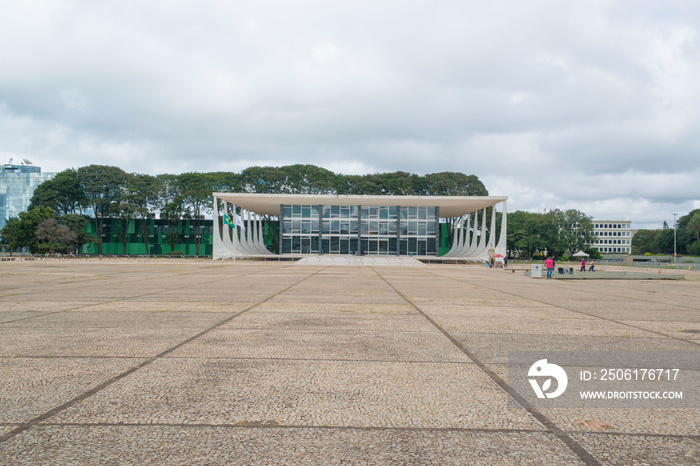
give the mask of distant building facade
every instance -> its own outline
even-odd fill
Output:
[[[34,191],[41,183],[54,177],[57,173],[42,173],[40,166],[28,165],[16,165],[9,163],[0,166],[0,229],[3,227],[8,219],[13,217],[17,217],[20,212],[26,211],[30,203]]]
[[[597,249],[600,253],[631,254],[631,242],[633,235],[631,227],[631,221],[619,220],[592,220],[594,231],[595,241],[591,246]]]

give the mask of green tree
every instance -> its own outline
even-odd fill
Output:
[[[584,250],[588,245],[594,242],[595,238],[591,218],[580,211],[573,209],[569,209],[563,213],[562,223],[559,227],[560,242],[568,253],[569,257],[580,250]]]
[[[206,174],[212,182],[212,192],[240,192],[245,191],[245,184],[241,174],[230,172],[212,172]]]
[[[184,212],[183,198],[180,191],[179,175],[163,174],[157,177],[160,188],[158,204],[161,219],[166,220],[167,233],[166,240],[172,252],[175,250],[175,245],[181,241],[180,225]]]
[[[54,212],[50,207],[40,206],[25,212],[20,212],[18,218],[11,218],[4,226],[0,233],[11,251],[26,247],[33,253],[38,253],[40,249],[36,234],[37,226],[44,220],[54,218]]]
[[[96,229],[95,229],[98,239],[98,254],[102,254],[102,225],[104,218],[108,216],[118,203],[124,187],[126,183],[126,173],[120,168],[111,166],[97,165],[91,165],[77,169],[78,179],[87,199],[87,203],[93,210],[95,218]]]
[[[547,255],[554,257],[560,257],[566,252],[566,244],[563,237],[560,233],[565,221],[565,213],[559,209],[555,209],[547,212],[536,218],[536,230],[540,237],[541,243],[540,252],[547,251]]]
[[[400,171],[399,172],[387,173],[369,174],[363,176],[365,184],[365,192],[362,194],[385,195],[414,195],[421,194],[416,192],[415,188],[417,184],[422,186],[425,189],[424,183],[420,183],[422,176]]]
[[[379,189],[367,178],[361,175],[337,175],[335,182],[335,192],[340,195],[374,195],[378,193]]]
[[[476,175],[466,175],[462,173],[454,172],[441,172],[425,175],[426,191],[425,195],[446,196],[488,196],[488,191],[484,185]]]
[[[526,257],[531,260],[534,253],[545,250],[545,243],[542,237],[541,230],[543,224],[542,219],[542,214],[520,211],[516,211],[508,215],[508,223],[507,240],[508,248],[512,255],[518,254],[521,257]]]
[[[65,252],[73,248],[77,240],[77,236],[68,226],[57,223],[55,218],[49,218],[39,223],[36,229],[36,238],[41,241],[38,245],[39,249],[53,253],[58,251]]]
[[[672,227],[671,229],[665,220],[662,229],[657,239],[657,247],[658,253],[665,254],[673,254],[674,248],[674,231]]]
[[[268,193],[277,194],[285,192],[285,186],[287,179],[286,175],[279,167],[261,167],[255,166],[244,169],[241,173],[242,183],[242,187],[245,192],[256,193]]]
[[[170,201],[165,204],[161,210],[161,218],[164,218],[167,222],[167,242],[172,252],[174,252],[176,244],[180,242],[181,240],[180,226],[183,213],[183,205],[182,196],[176,196]]]
[[[284,192],[292,194],[330,194],[334,193],[334,186],[336,175],[332,172],[326,169],[312,165],[298,164],[280,167],[279,171],[285,175]]]
[[[127,252],[128,232],[128,228],[132,220],[137,217],[138,213],[142,208],[141,202],[141,193],[135,181],[138,175],[129,173],[125,175],[125,182],[121,192],[112,208],[112,212],[119,220],[120,228],[120,232],[119,236],[123,247],[123,255],[126,256]]]
[[[695,243],[697,244],[696,248],[700,246],[700,208],[699,211],[693,214],[693,216],[688,219],[687,228],[691,231],[695,232]]]
[[[86,243],[96,242],[96,237],[87,233],[87,228],[89,221],[89,217],[79,214],[68,214],[57,218],[58,223],[67,226],[76,236],[75,242],[73,244],[73,253],[77,253],[77,249]]]
[[[76,170],[72,169],[68,169],[58,173],[55,177],[44,182],[37,187],[33,193],[28,210],[40,206],[50,207],[55,211],[57,215],[63,215],[81,213],[87,204],[87,199],[78,178],[78,174]]]
[[[20,249],[26,245],[25,238],[23,231],[23,226],[19,217],[12,217],[8,219],[3,227],[0,231],[0,236],[2,236],[2,241],[6,246],[11,255],[13,251]]]
[[[157,178],[150,175],[140,174],[133,174],[127,186],[127,193],[130,198],[130,202],[136,206],[133,212],[133,218],[141,220],[141,233],[146,255],[150,254],[149,241],[149,221],[152,217],[153,213],[158,207],[161,189],[161,181]]]
[[[639,255],[643,255],[646,253],[657,254],[659,251],[659,238],[662,230],[653,230],[643,229],[637,231],[632,238],[632,254]]]
[[[211,212],[213,207],[213,201],[212,194],[216,179],[213,175],[198,173],[185,173],[178,176],[177,181],[182,200],[182,208],[185,218],[191,220],[192,224],[192,233],[195,239],[195,253],[198,257],[200,249],[202,231],[201,228],[201,220],[204,219],[205,214]]]

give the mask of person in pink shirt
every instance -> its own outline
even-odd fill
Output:
[[[554,266],[553,260],[549,256],[545,261],[544,263],[547,269],[547,279],[548,279],[552,278],[552,274]]]
[[[581,271],[586,271],[586,263],[585,259],[582,259],[581,266],[580,272]]]

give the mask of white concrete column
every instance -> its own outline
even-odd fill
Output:
[[[486,251],[487,246],[486,241],[486,233],[485,229],[486,225],[486,216],[487,212],[485,207],[483,211],[482,225],[481,234],[479,238],[479,242],[478,246],[476,250],[472,255],[472,257],[478,258],[483,255],[484,251]]]
[[[472,229],[472,234],[469,248],[464,255],[466,257],[471,257],[477,249],[479,240],[478,231],[479,221],[478,217],[479,211],[475,211],[474,214],[474,225]]]
[[[498,243],[496,247],[496,254],[500,254],[506,257],[507,253],[507,201],[503,201],[503,209],[501,227]]]
[[[459,248],[455,254],[456,257],[464,257],[464,256],[469,248],[469,226],[471,218],[471,215],[467,214],[467,223],[462,232],[464,238],[462,241],[462,247]],[[465,222],[462,222],[463,227]]]
[[[461,248],[463,244],[462,238],[463,228],[462,230],[463,222],[463,216],[459,222],[456,226],[453,236],[453,240],[452,245],[450,249],[447,253],[442,256],[444,257],[450,257],[455,255]]]
[[[250,228],[250,225],[245,226],[245,221],[246,211],[242,209],[241,222],[244,226],[243,228],[238,224],[236,228],[238,231],[238,244],[240,248],[244,253],[249,255],[253,255],[254,253],[249,246],[247,238],[247,233]]]

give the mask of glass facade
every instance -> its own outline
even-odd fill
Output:
[[[0,166],[0,229],[4,226],[5,222],[10,218],[18,216],[20,212],[26,211],[29,205],[35,189],[42,183],[47,180],[52,178],[56,173],[41,173],[41,167],[30,165],[19,165],[5,164]]]
[[[305,254],[420,255],[435,255],[437,250],[439,212],[437,207],[360,206],[282,205],[280,210],[281,230],[281,253]]]

